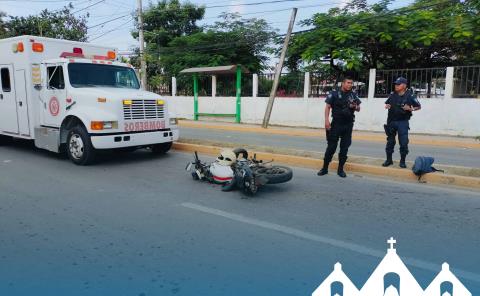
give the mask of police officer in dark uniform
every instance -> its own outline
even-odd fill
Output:
[[[347,176],[343,169],[347,159],[348,149],[352,141],[352,133],[355,116],[355,112],[360,111],[360,106],[361,102],[356,94],[352,91],[353,83],[353,79],[349,77],[345,77],[342,82],[341,89],[332,91],[327,97],[325,101],[326,105],[325,110],[325,127],[328,144],[324,157],[323,168],[316,174],[322,176],[328,173],[328,167],[337,148],[338,143],[340,139],[339,163],[337,173],[340,177],[344,178]],[[330,124],[330,111],[332,111],[332,121]]]
[[[411,90],[407,90],[407,79],[399,76],[394,83],[395,85],[395,91],[391,93],[385,103],[385,108],[388,109],[388,113],[387,124],[384,126],[387,137],[386,152],[386,160],[383,164],[384,168],[393,164],[392,156],[396,142],[396,137],[398,133],[398,139],[400,146],[400,153],[401,157],[399,166],[402,168],[406,168],[405,158],[409,152],[408,147],[409,140],[408,136],[409,126],[409,122],[413,111],[421,110],[421,105]]]

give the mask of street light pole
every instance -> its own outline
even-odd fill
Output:
[[[138,10],[138,14],[139,36],[140,48],[141,70],[141,80],[142,88],[146,89],[147,85],[147,74],[146,70],[147,67],[145,57],[145,44],[144,39],[143,22],[142,1],[143,0],[137,0]]]
[[[275,76],[266,110],[262,126],[264,128],[268,128],[269,123],[278,86],[281,75],[282,70],[290,39],[295,21],[297,10],[298,9],[293,7],[290,21],[284,43],[279,62],[276,67]]]

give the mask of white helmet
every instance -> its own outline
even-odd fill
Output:
[[[231,150],[223,150],[219,156],[217,158],[217,162],[221,165],[225,166],[229,166],[233,165],[236,161],[236,157],[235,153]]]

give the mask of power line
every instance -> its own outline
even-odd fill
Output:
[[[99,1],[98,1],[85,7],[80,9],[73,12],[71,13],[73,14],[86,10],[92,7],[102,3],[103,2],[107,1],[105,0],[101,0]]]
[[[305,1],[303,0],[276,0],[272,1],[266,1],[262,2],[246,3],[242,5],[258,5],[274,3],[285,2],[292,2]],[[108,20],[98,24],[93,25],[87,28],[87,29],[91,29],[96,27],[105,25],[106,24],[122,18],[129,15],[129,14],[111,19]],[[340,4],[343,2],[337,2],[333,3],[325,4],[310,5],[298,7],[301,8],[317,7],[328,6],[334,4]],[[277,10],[260,12],[248,13],[249,14],[255,14],[280,11],[286,10],[290,10],[292,8],[287,8],[289,9],[281,9]],[[208,8],[225,7],[236,6],[234,5],[218,5],[214,6],[206,6],[202,8]],[[166,7],[168,8],[162,9],[162,11],[170,11],[168,10],[175,11],[180,10],[182,9],[174,8],[170,8]],[[207,19],[209,18],[205,18],[203,19]],[[101,2],[103,1],[98,1]],[[246,15],[248,14],[243,14]],[[215,17],[218,18],[220,17]]]
[[[114,13],[104,14],[101,15],[95,14],[92,13],[92,17],[95,17],[95,19],[105,19],[110,18],[116,16],[120,13],[124,13],[129,12],[130,14],[131,10],[124,10],[118,11],[122,8],[118,6]]]
[[[98,24],[93,25],[87,28],[87,29],[91,29],[99,26],[103,26],[103,25],[114,21],[128,16],[132,16],[129,14],[125,14],[127,15],[124,15],[108,20]]]
[[[239,44],[246,44],[242,41],[235,42],[218,43],[210,45],[202,45],[190,47],[184,47],[186,46],[178,47],[164,47],[158,48],[157,54],[170,50],[171,51],[181,51],[185,52],[192,51],[201,51],[205,50],[214,51],[214,50],[231,48],[236,46]],[[386,16],[394,14],[401,15],[405,14],[407,12],[416,10],[421,9],[431,8],[451,1],[448,0],[446,1],[440,1],[436,3],[427,5],[414,7],[407,9],[405,7],[383,13],[382,15],[374,15],[366,17],[355,23],[361,23],[369,19],[376,18],[382,16]],[[303,30],[293,32],[291,33],[296,35],[311,32],[316,30],[319,28],[313,28],[309,29]],[[272,39],[285,36],[285,34],[277,34],[272,36]],[[350,24],[346,24],[343,26],[338,26],[338,28],[343,28]],[[227,47],[217,47],[223,45]]]
[[[250,3],[245,3],[231,4],[221,5],[205,6],[205,8],[218,8],[227,7],[246,6],[251,6],[268,4],[279,3],[290,2],[294,2],[305,1],[303,0],[274,0],[270,1],[266,1]]]
[[[122,1],[115,0],[112,4],[118,6],[122,6],[123,8],[127,8],[133,10],[135,10],[136,9],[134,4],[129,5],[126,3]]]
[[[74,4],[77,5],[81,5],[86,4],[92,2],[92,0],[82,0],[84,1],[76,0],[79,1]],[[68,4],[72,3],[72,1],[68,1],[71,2]]]
[[[230,48],[240,43],[236,42],[226,42],[224,43],[218,43],[210,45],[203,45],[191,47],[168,47],[158,48],[159,52],[158,53],[162,50],[190,51],[193,50],[206,50],[225,49]],[[398,15],[402,15],[410,11],[430,8],[450,2],[450,0],[440,1],[435,3],[422,6],[418,6],[410,8],[406,8],[404,7],[382,13],[381,15],[374,15],[365,17],[356,23],[360,23],[364,22],[369,19],[373,18],[377,18],[381,16],[385,16],[397,14]],[[293,32],[292,34],[301,34],[310,32],[314,31],[319,28],[313,28],[309,29],[303,30]],[[103,36],[107,34],[111,31],[119,30],[124,24],[123,24],[101,35]],[[272,39],[285,36],[285,34],[277,34],[272,36]],[[350,24],[346,24],[342,26],[336,26],[339,28],[343,28]],[[218,47],[218,46],[226,45],[228,47]],[[272,10],[275,11],[280,11],[285,9],[280,9],[278,10]],[[99,39],[96,36],[95,39]]]
[[[122,28],[121,27],[133,21],[134,20],[133,16],[132,18],[127,21],[128,22],[123,23],[117,27],[115,28],[102,33],[102,34],[99,35],[94,37],[94,38],[89,40],[89,42],[91,42],[100,38],[110,33],[118,30]]]
[[[290,2],[294,2],[309,1],[307,0],[273,0],[269,1],[264,1],[249,3],[245,3],[231,4],[206,6],[200,5],[195,8],[202,8],[206,9],[215,8],[234,7],[241,6],[254,6],[268,4],[281,3]],[[168,6],[161,9],[162,12],[167,11],[180,11],[186,8],[168,7]],[[334,4],[340,4],[344,2],[338,2],[336,3],[328,3],[312,5],[305,6],[299,7],[298,8],[306,7],[325,6],[326,6]],[[260,12],[256,12],[252,13],[248,13],[244,15],[250,14],[253,14],[262,13]],[[290,10],[293,8],[289,8],[287,9],[280,9],[283,10]],[[279,10],[273,10],[276,11],[281,11]]]
[[[111,29],[106,28],[105,29],[103,25],[92,29],[90,29],[88,35],[91,36],[97,36],[98,34],[102,34],[107,31],[104,30],[109,30]],[[113,27],[112,31],[121,30],[119,29],[124,29],[126,24],[130,22],[130,18],[125,25],[124,23],[117,26]],[[119,20],[121,20],[120,18]]]
[[[23,2],[36,2],[40,3],[44,2],[49,3],[53,3],[70,2],[65,4],[70,4],[81,5],[93,1],[91,0],[62,0],[58,1],[52,0],[41,0],[37,1],[29,0],[0,0],[0,2],[8,2],[12,1],[19,2],[25,1]],[[45,9],[52,13],[59,12],[65,9],[65,8],[69,8],[67,5],[63,6],[63,7],[51,10]],[[72,12],[70,14],[74,14],[83,10],[85,9],[80,9],[80,10]],[[106,0],[101,0],[104,1]]]
[[[38,3],[60,3],[82,1],[80,0],[0,0],[0,2],[21,2]]]
[[[329,6],[337,4],[341,4],[344,2],[331,2],[333,3],[323,4],[318,4],[312,5],[300,6],[297,8],[305,8],[318,7]],[[276,12],[290,10],[293,8],[287,8],[285,9],[269,10],[256,12],[243,14],[241,15],[249,15],[265,13]],[[119,18],[114,18],[93,26],[87,28],[90,29],[98,26],[102,26],[106,23],[108,23],[116,20],[123,17],[117,17]],[[218,15],[217,17],[209,18],[204,18],[201,20],[210,19],[215,19],[220,17]],[[173,8],[169,9],[168,8],[163,10],[178,10],[177,8]],[[294,0],[297,1],[303,1],[301,0]],[[115,31],[117,28],[116,26]]]
[[[270,10],[260,11],[248,13],[237,13],[241,16],[252,15],[257,14],[268,13],[286,11],[292,11],[290,10],[294,7],[289,7],[289,8]],[[298,6],[299,9],[304,8],[321,7],[330,6],[343,3],[343,1],[339,1],[341,2],[333,2],[322,4],[307,5],[303,6]],[[201,19],[203,20],[210,19],[216,19],[221,17],[219,16],[215,17],[211,17]]]
[[[97,27],[102,26],[106,24],[122,18],[129,15],[129,14],[107,20],[98,24],[93,25],[87,28],[87,29],[91,29]],[[309,5],[300,7],[300,8],[315,7],[320,7],[335,4],[340,4],[343,2],[337,2],[333,3],[325,4]],[[167,10],[175,11],[180,10],[183,8],[177,9],[179,8],[170,8],[166,8],[161,11],[169,11]],[[271,1],[267,1],[265,2],[245,3],[251,5],[256,5],[260,3],[271,3],[273,2]],[[275,0],[274,2],[281,1],[279,2],[296,1],[305,1],[303,0]],[[292,8],[287,8],[289,9],[273,10],[276,11],[290,10]],[[119,27],[115,27],[112,31],[116,31]],[[261,12],[255,12],[255,14],[259,13],[263,13]],[[266,12],[272,12],[270,11],[263,11]]]
[[[392,10],[385,12],[380,15],[372,15],[361,18],[363,19],[357,20],[355,24],[360,24],[366,20],[392,15],[402,15],[408,12],[424,9],[432,8],[436,6],[440,6],[440,5],[449,3],[452,0],[443,0],[445,1],[440,1],[426,5],[422,6],[417,6],[409,8],[403,7]],[[311,29],[304,30],[300,31],[297,31],[297,33],[305,33],[313,31],[319,28],[313,28]],[[345,28],[351,24],[344,23],[343,25],[337,26],[337,28]]]

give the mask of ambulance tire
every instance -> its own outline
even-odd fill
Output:
[[[0,135],[0,145],[6,145],[12,142],[12,138],[7,136]]]
[[[77,165],[82,165],[84,166],[92,164],[94,162],[96,153],[95,149],[92,144],[90,137],[84,127],[77,125],[68,131],[66,149],[68,156],[73,163]]]
[[[171,149],[173,142],[169,142],[165,143],[162,143],[153,145],[151,148],[152,152],[156,155],[161,155],[165,154]]]

